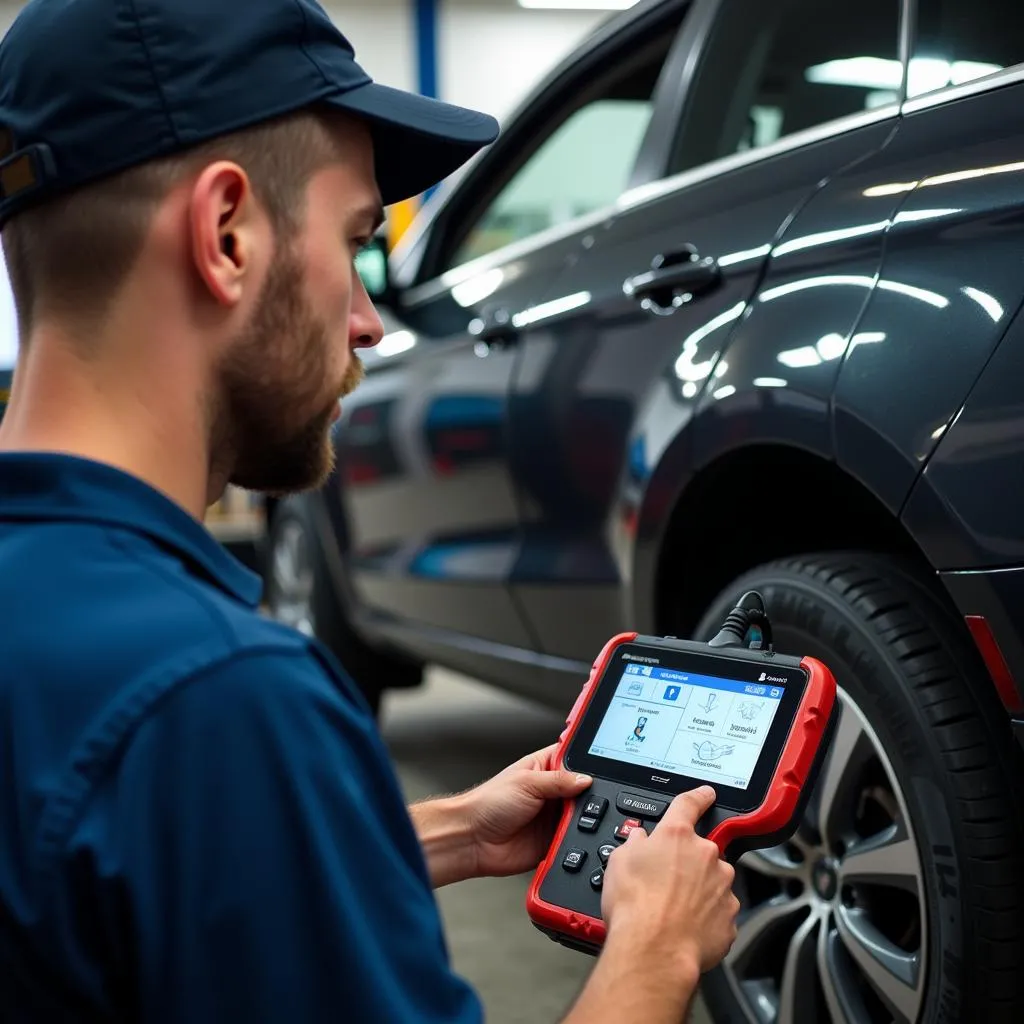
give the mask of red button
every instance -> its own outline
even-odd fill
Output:
[[[622,822],[614,834],[617,839],[625,840],[634,829],[638,829],[642,827],[640,819],[630,818]]]

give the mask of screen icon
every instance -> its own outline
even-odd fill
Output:
[[[628,695],[633,696],[640,696],[643,694],[644,684],[641,682],[634,682],[629,684],[628,691]]]
[[[700,706],[706,714],[711,714],[718,704],[718,696],[714,693],[709,693],[702,704]]]
[[[773,698],[780,698],[782,691],[778,688],[772,688],[769,695]]]
[[[637,722],[637,723],[632,732],[631,738],[630,736],[627,742],[643,742],[646,738],[643,734],[647,721],[647,716],[639,716]]]
[[[676,701],[682,689],[678,686],[670,685],[666,687],[663,697],[664,701]]]

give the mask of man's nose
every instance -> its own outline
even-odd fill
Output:
[[[380,316],[370,298],[361,279],[355,274],[355,285],[350,316],[350,345],[353,349],[374,347],[379,343],[384,333],[384,326]]]

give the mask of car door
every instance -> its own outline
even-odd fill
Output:
[[[574,226],[601,221],[608,206],[627,184],[656,106],[655,89],[687,4],[673,0],[621,29],[600,31],[585,52],[557,71],[506,129],[502,139],[473,168],[396,261],[397,299],[387,311],[389,332],[367,362],[366,382],[347,400],[337,437],[339,493],[348,542],[346,562],[359,613],[381,633],[399,634],[403,646],[460,668],[503,679],[524,673],[521,654],[537,648],[507,585],[519,553],[519,504],[509,465],[507,402],[519,344],[568,303],[557,286],[583,245]]]
[[[724,0],[705,4],[690,26],[692,49],[680,124],[664,141],[665,179],[624,193],[612,222],[586,234],[587,255],[557,282],[562,295],[587,294],[589,300],[526,339],[512,388],[511,432],[515,477],[524,494],[523,553],[515,578],[515,593],[546,654],[587,661],[618,629],[651,623],[650,595],[635,585],[643,561],[653,558],[664,522],[695,457],[686,427],[699,408],[736,395],[728,359],[720,358],[734,332],[745,320],[775,242],[829,176],[882,147],[896,125],[900,94],[900,4],[890,0],[840,6],[823,18],[816,0],[764,4],[747,0]],[[896,72],[883,85],[832,84],[836,61],[858,57]],[[666,567],[682,579],[699,566]],[[875,267],[882,257],[880,232],[872,255]],[[766,370],[755,373],[757,387],[770,384]],[[737,416],[728,428],[743,433],[743,417]],[[820,417],[827,435],[827,401]]]
[[[916,0],[915,27],[910,42],[908,93],[899,134],[887,155],[885,170],[871,185],[871,192],[896,196],[901,204],[886,238],[885,262],[856,334],[872,342],[849,348],[835,394],[836,459],[897,514],[1024,300],[1024,239],[1018,226],[1024,213],[1024,138],[1016,128],[1024,95],[1024,8],[1006,0],[976,0],[968,6],[948,0]],[[975,486],[971,494],[994,509],[1006,507]]]

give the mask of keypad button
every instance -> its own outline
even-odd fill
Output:
[[[591,887],[595,890],[599,890],[602,888],[604,875],[604,870],[598,869],[592,873],[589,880]]]
[[[621,840],[625,840],[634,829],[642,828],[642,824],[640,820],[635,818],[630,818],[623,821],[616,830],[614,834],[615,838]]]
[[[562,864],[563,868],[567,871],[575,873],[580,870],[587,858],[587,851],[580,849],[571,849],[566,854]]]
[[[599,797],[591,797],[585,805],[582,811],[583,815],[594,818],[600,821],[606,811],[609,802],[607,798]]]
[[[668,802],[627,792],[620,792],[616,800],[616,806],[619,811],[650,820],[656,820],[660,819],[669,806]]]
[[[578,820],[578,828],[582,831],[591,833],[596,831],[599,823],[597,818],[591,817],[583,814]]]
[[[597,852],[602,864],[606,864],[609,858],[616,848],[613,844],[603,844]]]

